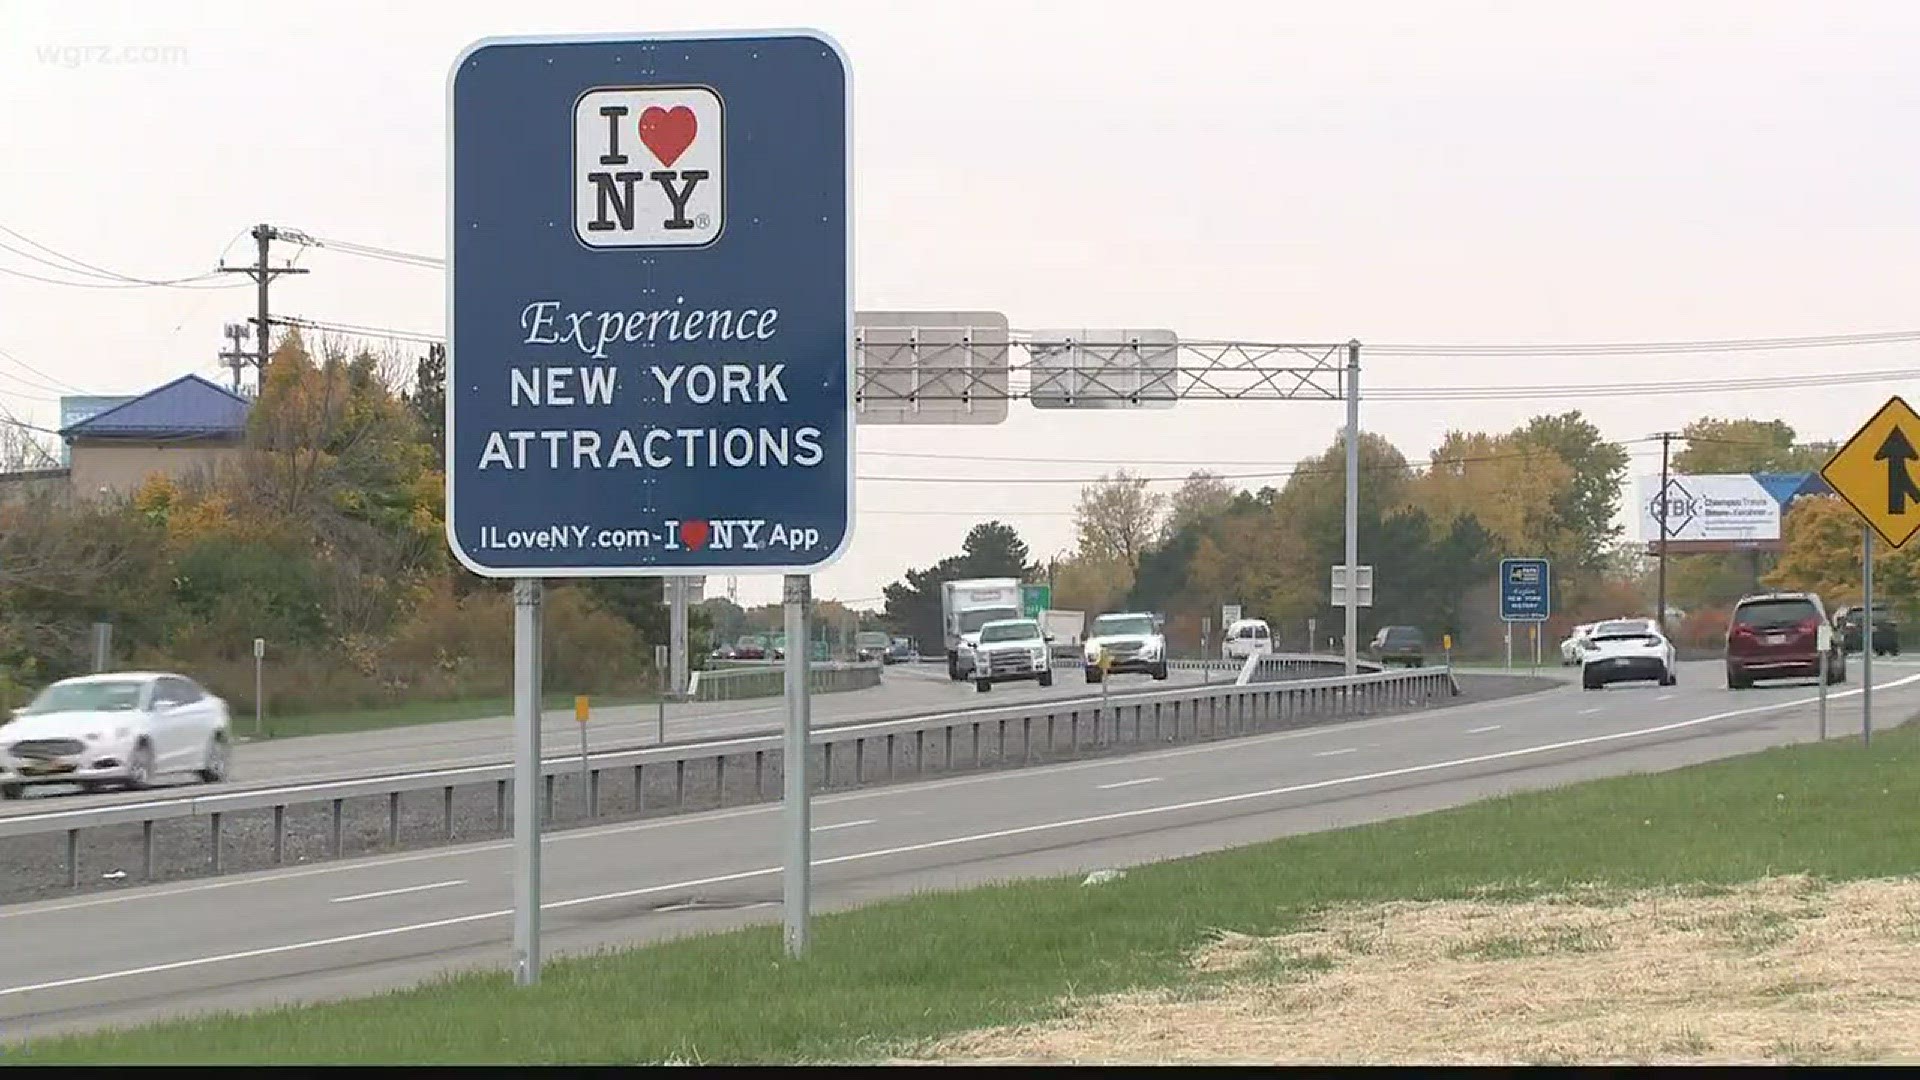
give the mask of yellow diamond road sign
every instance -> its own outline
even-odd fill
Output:
[[[1920,416],[1900,397],[1894,396],[1847,441],[1820,470],[1822,478],[1892,547],[1898,549],[1920,532]]]

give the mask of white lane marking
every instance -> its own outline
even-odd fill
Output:
[[[1427,724],[1456,711],[1478,712],[1521,704],[1541,704],[1538,694],[1487,702],[1453,706],[1398,716],[1309,728],[1101,760],[1032,767],[816,798],[815,806],[900,797],[909,794],[1099,769],[1127,767],[1192,756],[1239,752],[1269,744],[1411,723]],[[150,900],[334,874],[356,872],[437,859],[460,858],[510,849],[510,839],[404,855],[363,858],[299,870],[267,872],[169,888],[145,888],[84,900],[0,907],[0,921],[39,914],[50,914],[142,900]],[[673,817],[669,819],[567,830],[542,837],[545,844],[597,839],[647,831],[685,827],[782,812],[779,803]],[[1816,696],[1759,706],[1713,719],[1788,709],[1819,703]],[[1890,690],[1920,682],[1918,674],[1874,685],[1875,690]],[[1861,694],[1857,688],[1829,694],[1828,701]],[[1639,732],[1622,732],[1614,737],[1629,737]]]
[[[458,886],[467,883],[462,879],[378,891],[333,898],[328,902],[333,903],[346,903],[422,892]]]
[[[1815,698],[1728,711],[1650,727],[1466,757],[1190,801],[1021,826],[815,860],[810,865],[822,867],[916,853],[1031,834],[1195,810],[1518,758],[1696,727],[1723,720],[1770,712],[1812,702]],[[502,909],[357,933],[32,984],[0,988],[1,997],[308,950],[506,917],[513,910]],[[542,910],[557,910],[784,873],[784,867],[769,867],[541,904]],[[1920,673],[1884,685],[1888,689],[1920,681]]]
[[[1676,695],[1670,694],[1662,694],[1656,697],[1656,701],[1665,701],[1670,700]]]
[[[1502,725],[1496,724],[1479,727],[1466,730],[1466,734],[1478,734],[1501,730]]]
[[[1096,790],[1110,790],[1159,782],[1164,778],[1158,777],[1147,777],[1106,784],[1096,785]]]
[[[1325,757],[1338,756],[1357,752],[1358,748],[1352,747],[1319,752],[1314,755],[1316,757]]]
[[[1601,708],[1592,708],[1581,710],[1579,715],[1591,715],[1600,712]]]
[[[822,825],[812,827],[812,832],[822,832],[876,824],[879,819],[863,819],[853,821]]]

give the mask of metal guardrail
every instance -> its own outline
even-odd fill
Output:
[[[1309,677],[1332,677],[1344,675],[1345,665],[1343,656],[1327,654],[1272,653],[1257,657],[1249,670],[1247,660],[1189,660],[1175,659],[1168,662],[1169,670],[1199,671],[1205,674],[1222,674],[1232,678],[1248,673],[1248,681],[1253,683],[1279,681]],[[1357,670],[1362,673],[1378,673],[1387,669],[1378,662],[1360,657],[1357,661]]]
[[[853,785],[868,781],[867,747],[885,742],[885,779],[893,779],[898,739],[913,738],[915,773],[924,772],[929,736],[945,740],[944,768],[968,767],[954,752],[955,732],[970,737],[973,768],[981,766],[983,738],[993,741],[995,761],[1009,764],[1009,733],[1018,740],[1019,763],[1031,763],[1036,753],[1036,731],[1044,730],[1043,756],[1059,750],[1058,728],[1066,727],[1070,751],[1124,743],[1129,713],[1133,743],[1162,745],[1185,738],[1206,739],[1368,715],[1385,707],[1416,706],[1461,692],[1451,669],[1439,667],[1345,677],[1212,685],[1135,693],[1114,697],[1086,696],[829,726],[814,730],[811,742],[823,754],[822,788],[833,784],[835,750],[853,750]],[[273,814],[273,860],[283,862],[288,807],[328,804],[333,858],[343,853],[343,806],[348,799],[382,797],[387,801],[388,846],[398,846],[401,795],[438,789],[443,793],[446,842],[453,841],[454,789],[472,785],[494,785],[496,834],[506,831],[512,763],[506,762],[239,790],[214,790],[119,804],[0,816],[0,839],[65,833],[69,888],[79,887],[79,835],[86,829],[139,824],[143,832],[142,880],[152,879],[155,822],[204,818],[210,831],[210,870],[221,873],[223,819],[235,813],[270,809]],[[710,763],[720,806],[726,804],[728,760],[752,761],[756,801],[766,799],[765,772],[769,757],[777,761],[784,736],[772,733],[589,754],[584,771],[580,756],[548,756],[542,760],[546,821],[553,821],[555,777],[586,773],[588,818],[599,818],[601,777],[612,770],[633,770],[635,812],[644,811],[645,769],[672,768],[676,807],[685,806],[688,765]]]
[[[686,699],[698,701],[724,701],[758,697],[778,696],[785,692],[785,665],[773,664],[717,668],[692,672]],[[877,663],[814,663],[809,668],[809,687],[815,694],[878,687],[881,683],[881,665]]]

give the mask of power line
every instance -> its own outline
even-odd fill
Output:
[[[1649,355],[1789,349],[1850,347],[1920,341],[1920,330],[1877,331],[1804,336],[1625,342],[1557,343],[1401,344],[1387,343],[1362,346],[1365,354],[1380,356],[1514,356]]]
[[[398,342],[436,344],[444,344],[444,338],[440,336],[403,330],[293,316],[282,316],[273,320],[279,324],[358,336],[382,338]]]
[[[1110,474],[1098,477],[1006,477],[940,476],[888,476],[858,475],[858,480],[874,482],[1015,485],[1037,485],[1058,484],[1089,485],[1119,481],[1150,484],[1187,482],[1190,478],[1183,476],[1119,476]],[[1361,465],[1360,472],[1367,473],[1415,472],[1438,467],[1557,456],[1549,447],[1541,447],[1523,451],[1410,461],[1402,465]],[[1278,471],[1215,474],[1209,478],[1223,481],[1289,479],[1297,476],[1344,475],[1344,465],[1332,468],[1317,467],[1318,458],[1295,463],[1295,467]],[[1621,440],[1616,446],[1651,441],[1645,439]],[[1646,455],[1629,451],[1629,457]]]
[[[1384,387],[1363,391],[1363,400],[1414,401],[1500,400],[1570,397],[1603,398],[1671,395],[1709,391],[1722,393],[1864,384],[1910,380],[1920,376],[1920,369],[1885,369],[1879,370],[1784,376],[1767,376],[1739,379],[1708,379],[1634,383],[1481,385],[1457,387]]]
[[[108,287],[131,288],[157,287],[200,288],[232,287],[223,283],[218,285],[209,284],[216,274],[210,271],[190,276],[170,279],[149,279],[121,273],[86,261],[48,246],[10,227],[0,225],[1,231],[47,254],[41,256],[0,239],[0,249],[19,255],[41,265],[64,273],[78,275],[92,281],[74,281],[44,277],[6,268],[6,272],[33,280],[77,287]]]
[[[0,349],[0,357],[37,376],[46,383],[39,388],[56,391],[65,390],[84,395],[90,392],[55,377],[21,359],[4,349]]]

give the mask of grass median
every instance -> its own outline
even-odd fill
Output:
[[[1623,777],[1477,803],[1461,808],[1136,868],[1117,881],[1087,887],[1076,877],[921,895],[817,919],[813,954],[802,964],[783,960],[777,928],[754,929],[550,964],[540,987],[518,991],[504,975],[470,976],[363,1000],[197,1020],[27,1044],[9,1057],[35,1063],[381,1063],[784,1062],[873,1060],[926,1051],[929,1041],[983,1028],[1051,1022],[1098,995],[1157,988],[1196,994],[1216,977],[1197,970],[1193,956],[1227,931],[1250,939],[1296,931],[1341,905],[1402,901],[1519,901],[1589,887],[1723,889],[1789,872],[1831,882],[1920,873],[1920,724],[1879,733],[1870,749],[1854,739],[1783,749],[1665,773]],[[1519,947],[1484,948],[1496,958]]]
[[[262,737],[269,739],[365,731],[425,724],[505,717],[512,714],[513,702],[510,696],[410,702],[397,705],[265,717]],[[650,703],[658,698],[645,694],[588,695],[594,708]],[[569,693],[551,693],[544,696],[543,707],[547,710],[571,710],[575,696]],[[239,736],[249,738],[254,736],[254,719],[250,713],[236,713],[233,718],[234,729]]]

